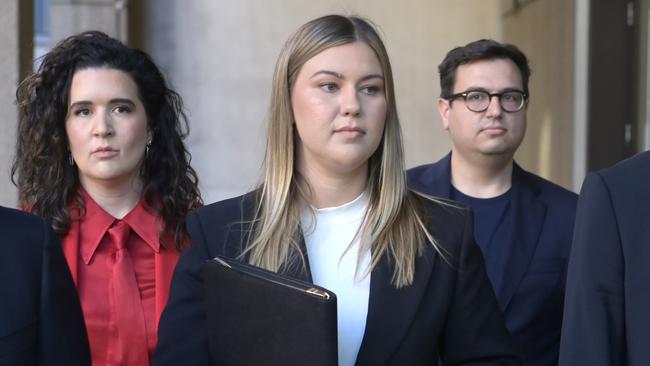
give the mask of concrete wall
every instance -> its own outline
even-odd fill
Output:
[[[637,123],[638,143],[637,149],[641,151],[650,149],[650,69],[650,29],[649,25],[650,21],[650,0],[640,0],[637,8],[638,14],[637,18],[639,33],[637,48],[638,46],[638,87],[637,91],[638,95],[638,119]]]
[[[150,52],[168,76],[172,85],[184,98],[191,125],[191,135],[187,143],[194,157],[193,163],[199,174],[206,203],[245,192],[258,182],[263,155],[264,135],[272,71],[279,50],[290,33],[309,19],[328,13],[358,14],[374,21],[382,32],[393,64],[399,110],[404,132],[407,167],[437,160],[449,150],[449,143],[436,109],[436,102],[439,92],[437,66],[449,49],[479,38],[492,38],[517,44],[530,58],[533,70],[528,134],[516,158],[524,167],[569,188],[573,186],[574,98],[574,2],[561,0],[538,0],[520,1],[517,9],[510,0],[408,0],[397,2],[390,0],[324,0],[320,2],[245,0],[235,2],[156,0],[123,1],[119,0],[56,0],[51,3],[51,43],[56,42],[67,35],[89,29],[99,29]],[[31,1],[6,0],[0,3],[0,18],[4,29],[0,37],[0,107],[3,132],[0,136],[0,172],[5,178],[0,180],[0,204],[15,206],[16,192],[9,180],[9,171],[15,140],[16,109],[13,103],[16,85],[29,67],[32,46]]]
[[[504,0],[503,11],[503,41],[517,45],[528,57],[533,72],[529,84],[531,96],[528,113],[528,130],[525,139],[516,156],[517,161],[525,168],[570,189],[574,189],[573,159],[574,155],[574,40],[575,10],[573,1],[559,0],[545,0],[521,1],[521,7],[515,8],[511,0]]]
[[[126,41],[128,37],[128,15],[127,0],[50,0],[50,7],[51,41],[52,45],[66,37],[87,30],[99,30],[121,40]]]
[[[34,49],[34,3],[30,0],[1,0],[0,5],[0,22],[2,26],[0,34],[0,117],[0,180],[0,205],[15,207],[17,203],[17,191],[10,180],[10,168],[14,154],[18,115],[15,103],[15,93],[18,83],[33,69]],[[97,29],[123,40],[127,39],[128,21],[127,0],[51,0],[50,5],[51,43],[54,44],[66,36],[86,30]]]
[[[17,192],[10,180],[10,168],[14,153],[16,133],[17,109],[15,103],[15,90],[22,76],[25,75],[31,63],[31,50],[32,24],[30,15],[33,9],[30,1],[12,0],[2,0],[0,4],[0,24],[2,24],[2,32],[0,32],[0,117],[0,182],[0,205],[15,207],[17,202]]]
[[[483,37],[500,39],[500,0],[406,0],[397,2],[392,0],[321,1],[317,2],[249,0],[230,2],[199,0],[183,2],[172,0],[146,0],[136,13],[145,14],[138,25],[142,30],[136,38],[163,68],[174,87],[184,98],[191,123],[191,135],[188,142],[193,158],[193,165],[198,170],[205,201],[210,202],[246,192],[258,181],[263,154],[265,126],[273,66],[279,51],[289,34],[307,20],[329,13],[357,14],[374,20],[381,30],[391,58],[396,82],[398,106],[404,131],[407,165],[411,166],[437,160],[449,150],[448,138],[441,125],[436,106],[439,93],[437,66],[449,49]]]

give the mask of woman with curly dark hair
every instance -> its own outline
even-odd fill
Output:
[[[12,169],[12,179],[19,188],[20,206],[47,219],[62,238],[62,246],[81,300],[94,365],[120,364],[147,365],[156,344],[158,320],[167,300],[171,276],[180,251],[189,240],[184,221],[189,210],[202,205],[196,173],[190,165],[190,156],[183,143],[188,127],[180,96],[168,87],[162,73],[148,55],[102,33],[94,31],[72,36],[62,41],[44,56],[37,72],[25,79],[16,91],[20,112],[17,152]]]

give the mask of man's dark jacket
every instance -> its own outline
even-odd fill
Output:
[[[40,365],[83,366],[90,365],[89,347],[82,313],[76,290],[58,240],[46,221],[33,215],[0,206],[0,231],[2,238],[0,245],[0,338],[0,366],[21,366]]]
[[[586,365],[593,366],[650,366],[650,152],[645,152],[607,169],[588,175],[583,184],[578,207],[573,245],[569,267],[560,359],[560,366]]]
[[[493,283],[497,298],[504,315],[506,325],[512,336],[515,349],[521,357],[525,366],[557,366],[558,360],[567,264],[570,251],[577,199],[577,195],[540,177],[525,171],[514,162],[512,176],[511,200],[512,228],[509,242],[500,244],[501,254],[505,253],[507,265],[500,269],[503,274],[501,283]],[[451,153],[437,162],[408,170],[408,185],[417,191],[433,196],[450,198],[452,188],[451,181]]]

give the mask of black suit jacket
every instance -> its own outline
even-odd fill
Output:
[[[445,365],[518,365],[518,361],[512,354],[509,338],[493,293],[486,276],[480,251],[473,241],[471,214],[468,210],[431,203],[429,207],[429,229],[449,255],[451,265],[442,260],[430,245],[416,261],[415,281],[411,286],[397,290],[390,283],[393,268],[384,257],[371,274],[369,303],[366,327],[356,364],[377,366],[386,365],[435,365],[440,355]],[[154,357],[153,365],[203,365],[211,363],[207,343],[206,313],[202,280],[200,272],[205,261],[218,255],[237,257],[242,251],[243,237],[249,228],[235,223],[250,219],[253,211],[252,195],[212,204],[192,212],[188,219],[188,228],[192,237],[192,246],[181,256],[174,275],[169,302],[160,322],[158,347]],[[310,276],[298,265],[283,271],[291,276],[308,280]]]
[[[513,163],[511,200],[512,220],[511,242],[501,244],[502,252],[507,254],[507,265],[500,269],[502,281],[493,285],[501,308],[504,314],[506,325],[512,336],[514,347],[526,366],[556,366],[558,359],[567,264],[570,250],[577,198],[576,194],[522,169]],[[437,197],[449,198],[451,194],[451,153],[438,162],[414,168],[408,171],[408,184],[413,189]]]
[[[605,170],[589,174],[584,181],[579,200],[574,239],[568,275],[560,361],[563,366],[583,365],[598,366],[643,366],[650,365],[650,152],[646,152]]]
[[[82,313],[75,287],[56,236],[45,221],[33,215],[6,208],[0,206],[0,232],[2,236],[2,243],[0,247],[0,291],[0,366],[47,365],[91,365],[87,338]]]

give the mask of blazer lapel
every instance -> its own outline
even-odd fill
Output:
[[[297,237],[300,253],[296,253],[290,259],[287,264],[283,265],[277,272],[296,279],[313,283],[309,263],[309,259],[302,231],[299,227],[298,237]],[[224,242],[224,246],[220,253],[230,258],[236,258],[241,260],[246,263],[249,263],[250,252],[247,252],[241,259],[240,256],[243,251],[248,238],[245,236],[249,235],[251,229],[248,224],[242,226],[237,225],[231,227]],[[252,209],[248,208],[249,211],[243,211],[248,215]],[[300,258],[301,253],[304,259],[304,267],[303,262]],[[245,206],[244,210],[248,209]]]
[[[511,209],[513,230],[511,239],[504,249],[507,254],[506,264],[504,268],[504,273],[499,283],[494,284],[497,297],[504,312],[517,289],[527,270],[531,261],[539,240],[539,236],[545,220],[546,205],[537,198],[538,192],[536,186],[527,180],[526,173],[517,164],[513,164],[512,191]]]
[[[364,336],[357,356],[356,365],[382,365],[387,363],[390,357],[398,347],[414,318],[431,274],[433,258],[430,251],[425,251],[424,255],[416,260],[415,282],[410,286],[398,289],[391,284],[393,269],[385,255],[371,272],[371,278],[368,311]]]
[[[281,270],[282,273],[291,277],[312,283],[313,281],[310,268],[308,255],[304,238],[300,229],[299,242],[300,250],[304,259],[304,266],[300,258],[296,258],[290,262],[290,264]]]
[[[62,247],[63,253],[66,259],[71,275],[76,287],[78,284],[78,272],[79,250],[80,245],[79,240],[79,221],[73,221],[70,226],[68,233],[63,237],[62,242]]]
[[[304,236],[300,227],[298,227],[297,237],[300,253],[296,253],[294,257],[289,260],[289,263],[280,268],[278,272],[284,275],[301,280],[313,283],[312,279]],[[240,258],[240,254],[244,251],[245,246],[252,229],[249,221],[243,221],[237,225],[233,225],[229,230],[221,252],[224,255],[231,258]],[[255,194],[247,194],[242,201],[242,217],[252,220],[255,210]],[[245,262],[249,262],[249,252],[240,259]],[[298,257],[301,253],[304,260],[304,267],[302,260]]]

